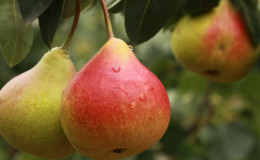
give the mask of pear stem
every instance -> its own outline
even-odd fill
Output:
[[[215,84],[213,81],[208,81],[208,83],[206,86],[206,88],[202,99],[195,114],[193,122],[187,129],[186,132],[188,134],[190,134],[197,130],[198,130],[201,125],[205,125],[210,123],[212,116],[214,113],[213,105],[210,100],[210,95],[212,94]],[[203,114],[206,114],[206,118],[204,118]]]
[[[113,38],[114,36],[113,30],[112,27],[110,18],[108,10],[106,5],[105,0],[100,0],[100,1],[104,15],[106,24],[107,31],[108,35],[108,39]]]
[[[80,15],[81,9],[80,11],[81,5],[81,0],[76,0],[76,8],[74,18],[73,24],[69,35],[67,39],[63,45],[62,48],[63,49],[68,51],[69,49],[70,44],[74,34],[77,27]]]

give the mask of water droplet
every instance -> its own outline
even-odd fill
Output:
[[[132,45],[128,45],[131,50],[132,50],[133,52],[134,48]]]
[[[117,73],[121,70],[120,66],[116,65],[113,67],[112,66],[112,70]]]
[[[130,108],[133,109],[136,107],[136,102],[131,102],[130,104]]]
[[[152,87],[148,87],[147,90],[149,91],[153,91],[155,89]]]
[[[147,81],[143,83],[146,84],[146,85],[150,83]]]
[[[144,93],[139,97],[141,101],[146,101],[146,95]]]

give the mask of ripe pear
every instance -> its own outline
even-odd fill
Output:
[[[137,154],[153,146],[164,134],[168,126],[170,118],[170,105],[166,90],[163,85],[157,77],[137,59],[133,52],[125,42],[116,38],[110,38],[106,44],[101,49],[76,75],[66,88],[62,97],[61,120],[64,131],[70,142],[76,150],[89,157],[96,160],[113,160]]]
[[[76,0],[65,0],[63,10],[62,18],[65,19],[69,18],[73,16],[74,16],[76,9]],[[89,6],[93,1],[94,0],[81,0],[81,10],[82,10]]]
[[[253,46],[247,27],[244,20],[238,10],[233,7],[228,0],[221,0],[219,5],[211,11],[205,14],[195,16],[185,15],[177,24],[172,35],[172,48],[176,58],[184,67],[205,77],[211,80],[224,83],[237,81],[245,76],[250,70],[258,56],[260,47],[257,49]]]
[[[37,65],[28,71],[17,76],[7,83],[0,91],[0,132],[6,141],[15,148],[34,155],[50,159],[65,157],[75,152],[75,151],[67,139],[63,131],[60,120],[60,104],[62,93],[66,86],[76,73],[74,66],[65,50],[58,48],[51,49],[51,51],[44,55]]]

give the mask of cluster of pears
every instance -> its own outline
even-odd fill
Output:
[[[237,81],[244,77],[250,70],[259,55],[260,47],[256,48],[253,44],[249,34],[249,32],[244,20],[242,17],[240,12],[234,7],[232,5],[229,0],[221,0],[218,6],[209,12],[195,16],[187,15],[182,18],[177,24],[173,32],[172,39],[172,48],[176,58],[184,67],[205,77],[211,80],[224,83]]]
[[[95,160],[114,160],[137,154],[151,147],[160,140],[166,131],[170,120],[170,105],[166,90],[163,85],[157,77],[137,59],[133,52],[125,42],[111,36],[108,41],[94,57],[77,73],[74,66],[69,57],[68,52],[61,48],[55,48],[45,54],[38,64],[30,70],[14,78],[3,87],[0,92],[0,133],[6,140],[9,144],[18,149],[38,156],[50,159],[64,158],[77,151]]]

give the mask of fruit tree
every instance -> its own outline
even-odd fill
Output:
[[[51,159],[68,160],[258,160],[260,156],[260,65],[259,61],[260,47],[260,0],[254,0],[59,0],[0,0],[0,160],[47,160]]]

